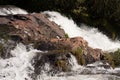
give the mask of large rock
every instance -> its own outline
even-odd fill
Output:
[[[35,14],[21,15],[17,15],[1,16],[0,19],[0,34],[2,37],[7,36],[9,36],[15,39],[17,38],[18,41],[18,38],[24,42],[33,42],[52,38],[57,38],[57,37],[61,38],[65,36],[65,32],[61,29],[60,29],[58,25],[57,25],[53,22],[50,21],[46,18],[47,17],[41,14],[37,14],[37,13]]]

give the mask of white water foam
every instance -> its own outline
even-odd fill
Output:
[[[86,41],[88,41],[89,46],[91,46],[93,48],[98,48],[103,50],[104,51],[114,51],[118,49],[119,47],[120,49],[120,42],[118,41],[113,41],[109,39],[106,35],[100,32],[99,31],[97,28],[91,28],[83,24],[79,27],[79,25],[78,27],[72,19],[68,19],[67,17],[61,15],[60,13],[52,11],[53,12],[49,11],[46,11],[42,13],[45,14],[49,15],[49,20],[53,21],[57,24],[61,26],[69,36],[70,37],[74,37],[79,36],[83,37]]]
[[[112,75],[107,75],[103,74],[105,75],[99,74],[97,75],[82,75],[68,76],[64,76],[58,77],[56,76],[52,77],[44,76],[44,78],[36,79],[39,80],[120,80],[120,78],[117,77]]]
[[[28,14],[28,12],[24,10],[14,6],[3,6],[1,7],[0,8],[0,15],[9,15],[12,14],[10,15],[21,14]]]
[[[32,80],[29,75],[30,74],[34,72],[34,69],[32,65],[31,64],[31,60],[35,55],[36,52],[40,52],[40,51],[33,49],[32,49],[29,51],[27,51],[26,47],[24,45],[20,43],[21,44],[18,44],[14,50],[11,50],[11,54],[14,56],[8,59],[0,59],[0,80]]]
[[[71,53],[71,59],[70,57],[69,62],[72,66],[72,70],[74,71],[81,68],[83,67],[79,65],[75,57],[75,55],[74,57]]]

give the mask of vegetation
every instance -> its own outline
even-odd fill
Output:
[[[108,53],[104,54],[104,60],[105,60],[111,65],[113,66],[111,67],[115,67],[120,66],[120,49],[119,49],[113,53]]]
[[[59,60],[56,62],[57,68],[58,66],[60,70],[61,68],[61,70],[66,72],[67,71],[69,70],[67,63],[65,60]]]
[[[66,32],[65,37],[65,38],[69,38],[69,36]]]
[[[104,60],[108,62],[113,68],[115,67],[115,63],[114,63],[112,55],[109,53],[105,53],[104,56]]]
[[[85,59],[83,54],[84,54],[82,49],[80,47],[76,49],[77,50],[72,51],[72,53],[76,58],[79,64],[81,65],[85,65],[86,63],[85,64]]]
[[[112,54],[113,58],[113,60],[116,66],[120,66],[120,49],[117,50],[117,51]]]

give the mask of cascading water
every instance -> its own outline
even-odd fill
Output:
[[[11,53],[12,57],[6,59],[0,58],[0,80],[120,80],[120,77],[108,74],[95,74],[97,73],[94,69],[88,68],[89,65],[86,67],[78,65],[76,58],[72,55],[71,54],[71,59],[70,57],[69,62],[72,66],[72,71],[68,72],[63,72],[56,74],[53,75],[55,76],[47,75],[47,73],[51,67],[48,63],[45,63],[44,67],[45,71],[43,69],[42,73],[37,76],[33,78],[35,72],[34,71],[35,69],[33,65],[32,64],[33,59],[36,55],[38,53],[43,53],[42,51],[34,49],[31,46],[29,49],[24,45],[21,43],[19,43],[12,51],[11,49],[10,55]],[[49,19],[56,22],[58,24],[64,29],[66,33],[68,33],[70,37],[80,36],[87,40],[88,41],[90,46],[94,48],[100,48],[106,51],[113,49],[115,49],[120,48],[120,46],[119,42],[113,42],[108,39],[108,37],[99,32],[97,29],[93,28],[88,28],[88,27],[84,25],[80,25],[83,26],[79,28],[74,22],[73,20],[67,18],[60,15],[59,13],[55,12],[44,12],[45,14],[49,14],[50,16],[50,18]],[[6,7],[8,8],[0,8],[0,15],[19,14],[27,14],[27,12],[19,8],[15,8],[11,7],[12,8]],[[118,74],[120,71],[120,70],[118,67],[110,72],[110,73],[114,74],[112,73]],[[0,40],[0,43],[5,44],[4,41],[5,40]],[[102,41],[103,43],[100,42]],[[107,70],[106,68],[105,70]],[[87,71],[87,75],[86,73]],[[97,69],[97,66],[96,67]]]
[[[29,50],[31,51],[27,51],[26,46],[20,43],[21,44],[18,44],[14,50],[11,50],[11,53],[13,57],[12,57],[8,59],[2,59],[1,57],[0,62],[0,80],[32,80],[29,75],[30,73],[31,75],[34,71],[34,69],[32,65],[31,66],[31,61],[33,57],[34,57],[36,52],[42,52],[34,49]]]
[[[80,68],[82,68],[82,66],[80,66],[77,62],[76,58],[72,55],[71,54],[71,59],[70,57],[69,61],[72,66],[72,70],[76,70]]]
[[[95,28],[91,28],[83,24],[79,27],[79,26],[76,25],[72,19],[68,19],[67,17],[61,15],[60,13],[56,12],[52,11],[54,12],[49,11],[45,11],[44,13],[43,11],[43,14],[47,14],[49,18],[49,20],[53,21],[57,24],[61,26],[69,36],[69,37],[73,37],[80,36],[84,38],[86,41],[87,39],[87,41],[90,47],[91,46],[93,48],[98,48],[103,50],[104,51],[114,51],[118,49],[119,47],[120,49],[120,42],[118,41],[111,41],[107,36],[102,33],[98,31],[99,30]]]

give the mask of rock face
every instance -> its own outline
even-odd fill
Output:
[[[82,38],[83,37],[65,38],[65,32],[56,24],[55,23],[48,20],[45,15],[37,13],[32,13],[34,14],[20,14],[16,15],[0,16],[0,54],[2,58],[8,58],[13,56],[11,55],[10,54],[10,50],[14,48],[18,42],[20,42],[26,45],[30,44],[32,43],[34,48],[45,51],[47,51],[49,52],[42,57],[43,58],[38,59],[38,58],[40,55],[37,56],[37,61],[34,61],[37,63],[34,63],[34,67],[36,67],[36,71],[35,72],[39,74],[39,66],[41,66],[40,62],[44,63],[44,62],[53,63],[52,66],[62,67],[57,69],[67,71],[69,70],[69,66],[67,69],[68,59],[69,55],[68,54],[69,53],[73,54],[77,59],[79,64],[86,65],[86,64],[94,62],[100,60],[103,53],[101,50],[97,49],[93,49],[90,47],[88,45],[87,41]],[[53,64],[57,62],[55,61],[60,61],[56,63],[58,64]],[[57,59],[61,57],[63,58],[59,59]],[[42,61],[44,59],[45,59],[43,62]],[[67,58],[66,56],[67,55]]]

